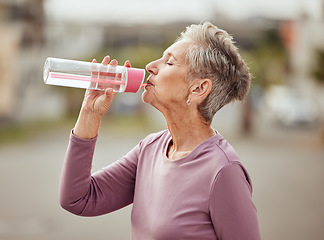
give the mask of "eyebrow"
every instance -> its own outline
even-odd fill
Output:
[[[167,55],[172,57],[176,60],[174,61],[177,61],[177,59],[171,52],[167,52],[165,51],[164,50],[163,55]]]

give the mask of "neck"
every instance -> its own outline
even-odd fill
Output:
[[[212,129],[210,124],[203,120],[199,113],[188,113],[189,111],[185,114],[173,113],[166,116],[167,124],[172,137],[172,141],[169,147],[169,158],[172,158],[172,155],[177,154],[187,155],[193,150],[200,144],[211,137],[215,135],[215,131]]]

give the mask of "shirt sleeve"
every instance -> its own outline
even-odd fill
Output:
[[[220,170],[215,180],[211,195],[210,204],[210,212],[216,235],[221,240],[261,240],[257,217],[257,211],[252,201],[252,187],[250,178],[243,166],[238,163],[231,163]]]
[[[60,203],[63,208],[72,213],[82,216],[96,216],[108,213],[119,209],[132,203],[134,194],[136,170],[137,166],[137,160],[139,152],[139,145],[130,151],[127,155],[103,169],[91,175],[92,161],[97,138],[89,140],[80,139],[71,133],[69,145],[66,154],[60,181]]]

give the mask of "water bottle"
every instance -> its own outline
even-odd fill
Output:
[[[114,92],[136,92],[142,87],[145,76],[145,69],[129,68],[122,66],[118,66],[104,65],[100,63],[96,63],[55,58],[47,58],[44,65],[43,78],[45,83],[51,85],[63,86],[88,89],[103,90],[108,88],[112,88]]]

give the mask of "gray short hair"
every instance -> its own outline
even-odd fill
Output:
[[[188,79],[191,80],[195,78],[209,78],[212,82],[212,88],[207,98],[197,107],[203,117],[207,122],[211,122],[215,113],[225,105],[236,100],[243,101],[249,90],[251,79],[248,67],[239,54],[238,49],[234,44],[233,38],[225,31],[215,26],[208,22],[197,25],[192,25],[186,28],[177,41],[184,40],[190,40],[194,42],[186,54],[186,60],[189,65]]]

